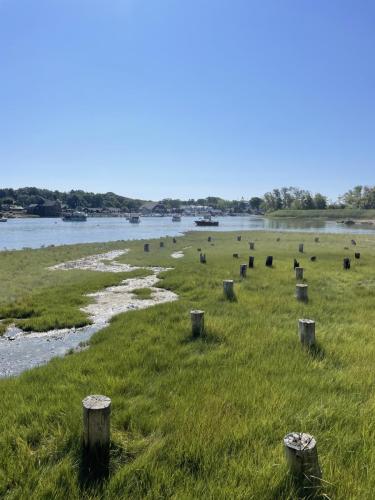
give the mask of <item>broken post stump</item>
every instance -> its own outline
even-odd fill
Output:
[[[192,310],[190,313],[191,316],[192,334],[195,337],[203,335],[204,331],[204,311],[200,310]]]
[[[173,238],[173,242],[174,244],[178,242],[177,241],[176,238]]]
[[[238,258],[239,256],[239,254],[237,253],[233,253],[233,258]]]
[[[242,278],[246,278],[247,268],[247,264],[241,264],[240,267],[240,277]]]
[[[200,253],[200,263],[206,264],[206,254]]]
[[[301,243],[299,245],[299,252],[302,253],[304,252],[304,245],[305,244]]]
[[[254,250],[255,248],[255,243],[253,242],[249,242],[249,248],[250,250]]]
[[[241,235],[237,236],[237,241],[239,241],[240,243],[241,239],[241,236],[239,236]]]
[[[297,280],[303,280],[304,274],[304,268],[300,267],[296,267],[295,269],[296,277]]]
[[[296,299],[299,301],[307,302],[308,300],[308,285],[306,284],[297,284],[296,287]]]
[[[272,267],[273,263],[273,256],[267,256],[265,265],[268,267]]]
[[[299,268],[299,263],[295,258],[294,261],[294,268],[295,270],[298,266]]]
[[[319,237],[315,237],[314,239],[315,243],[319,243],[320,240]]]
[[[351,241],[351,244],[355,246],[357,244],[355,240],[353,238]]]
[[[212,238],[210,235],[207,239],[208,242],[211,242]]]
[[[250,268],[254,268],[254,256],[249,256],[249,263],[248,267]]]
[[[234,281],[232,280],[224,280],[223,283],[223,288],[224,294],[227,299],[233,299],[234,297]]]
[[[302,344],[307,346],[310,347],[314,345],[315,345],[315,321],[308,319],[299,319],[298,323],[298,327],[299,337]]]
[[[197,251],[200,252],[201,252],[201,248],[197,248]]]
[[[343,259],[343,266],[344,270],[346,270],[350,269],[350,257],[349,259],[348,257]]]
[[[99,474],[105,472],[109,465],[110,435],[110,423],[111,399],[102,395],[89,395],[82,401],[83,409],[83,441],[86,461],[89,468]]]
[[[315,262],[317,259],[317,257],[315,256],[311,256],[310,259],[310,261]]]
[[[360,259],[361,255],[359,252],[356,252],[355,255],[355,259]]]
[[[303,482],[306,480],[313,485],[318,483],[321,478],[321,472],[319,464],[316,440],[314,437],[306,433],[298,433],[294,432],[287,434],[284,438],[284,446],[287,463],[292,474],[299,482]]]
[[[164,248],[164,242],[162,241],[161,240],[159,246],[160,244],[160,248]]]
[[[275,240],[278,242],[280,242],[280,237],[279,237]]]
[[[147,243],[145,244],[144,245],[144,250],[145,252],[149,252],[150,245]]]

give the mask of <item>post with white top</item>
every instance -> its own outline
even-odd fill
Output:
[[[297,284],[296,287],[296,298],[298,301],[307,302],[308,300],[308,285],[306,284]]]
[[[315,321],[308,319],[299,319],[298,324],[298,331],[300,340],[302,344],[308,346],[306,347],[311,347],[315,345]]]
[[[198,310],[192,310],[190,313],[191,317],[192,333],[193,337],[203,336],[204,332],[204,311]]]
[[[82,401],[83,409],[83,440],[86,462],[90,471],[94,471],[97,474],[105,474],[108,469],[109,463],[110,437],[110,424],[111,402],[111,398],[101,395],[89,395]]]
[[[223,283],[223,288],[224,294],[227,299],[233,299],[234,297],[234,281],[232,280],[224,280]]]
[[[286,459],[289,468],[293,476],[298,480],[302,482],[307,482],[307,487],[316,486],[319,484],[322,474],[319,464],[316,439],[309,434],[293,432],[286,435],[283,440]]]

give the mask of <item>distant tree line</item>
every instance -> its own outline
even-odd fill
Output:
[[[343,206],[351,208],[370,209],[375,209],[375,186],[366,186],[358,185],[353,188],[339,198],[339,200]]]
[[[273,191],[265,193],[261,205],[265,211],[272,211],[284,209],[302,210],[317,209],[326,209],[328,204],[327,197],[319,193],[313,194],[309,191],[295,187],[283,187],[279,189],[273,189]]]
[[[68,192],[53,191],[45,189],[41,189],[34,187],[26,187],[18,189],[5,188],[0,190],[0,204],[20,205],[26,207],[32,204],[42,203],[46,200],[53,201],[59,201],[63,204],[72,209],[81,208],[117,208],[125,210],[137,210],[145,201],[123,197],[111,192],[102,194],[87,192],[80,190],[72,190]]]

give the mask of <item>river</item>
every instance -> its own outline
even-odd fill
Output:
[[[275,219],[247,215],[235,217],[218,217],[219,226],[210,228],[204,227],[199,228],[194,225],[195,217],[182,217],[181,222],[172,222],[171,217],[144,217],[139,224],[131,224],[124,218],[90,218],[85,222],[65,222],[60,219],[53,218],[19,219],[10,219],[5,223],[0,223],[0,250],[30,248],[39,248],[43,246],[111,241],[160,238],[166,236],[177,236],[190,230],[203,231],[243,231],[247,230],[304,232],[323,233],[364,233],[375,234],[375,225],[360,225],[348,226],[327,220]]]

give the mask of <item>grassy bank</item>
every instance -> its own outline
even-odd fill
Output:
[[[189,233],[174,245],[168,237],[164,250],[152,241],[150,254],[143,253],[143,242],[100,244],[0,253],[0,291],[2,315],[7,318],[18,316],[15,304],[27,305],[29,327],[41,321],[46,328],[62,315],[65,322],[85,321],[78,309],[84,299],[81,294],[121,281],[124,276],[86,271],[46,272],[46,266],[113,249],[130,248],[131,252],[118,260],[133,264],[170,266],[176,269],[163,274],[162,285],[179,294],[181,300],[145,310],[126,313],[116,317],[108,328],[93,336],[90,349],[58,359],[13,379],[0,381],[2,408],[0,415],[0,497],[9,499],[28,498],[80,499],[145,498],[246,498],[255,499],[296,498],[296,491],[287,475],[281,438],[289,431],[305,431],[317,436],[324,481],[324,494],[331,498],[372,498],[375,487],[375,407],[374,384],[375,343],[374,339],[375,237],[359,235],[355,249],[363,255],[346,273],[342,269],[342,258],[355,252],[347,235],[322,235],[316,244],[313,234],[214,233],[212,247],[204,233]],[[98,486],[85,482],[81,472],[81,401],[87,394],[105,394],[112,398],[112,438],[110,478]],[[300,347],[296,330],[297,320],[304,317],[316,319],[319,349],[311,354]],[[308,304],[297,303],[294,297],[295,280],[292,265],[295,256],[304,268],[311,298]],[[191,339],[189,311],[195,308],[206,310],[206,338]],[[242,282],[238,279],[240,263],[248,261],[248,240],[255,241],[255,267]],[[237,301],[229,302],[222,297],[222,279],[235,278]],[[186,247],[184,259],[171,259],[170,252]],[[197,247],[207,254],[207,265],[199,264]],[[274,268],[264,267],[265,256],[274,255]],[[297,254],[299,242],[304,242],[306,255]],[[240,259],[232,259],[233,252],[240,253]],[[242,242],[236,242],[236,234],[242,234]],[[309,260],[311,255],[317,255],[316,263]]]
[[[370,220],[375,219],[375,210],[371,209],[346,209],[306,210],[279,210],[266,214],[270,217],[281,218],[299,218],[303,219],[322,218],[338,220],[343,219],[357,219]]]

